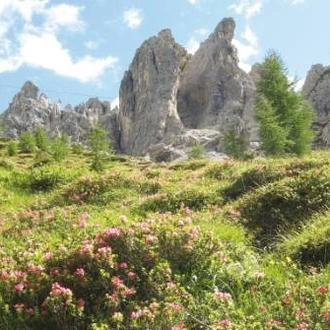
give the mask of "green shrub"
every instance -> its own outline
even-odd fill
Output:
[[[98,125],[92,127],[87,136],[88,144],[89,149],[92,155],[92,160],[91,169],[97,172],[102,172],[105,168],[105,163],[108,157],[112,152],[109,139],[107,133],[105,129]]]
[[[196,142],[194,146],[193,146],[189,152],[188,157],[188,159],[199,159],[203,158],[203,157],[205,153],[204,147],[199,143]]]
[[[0,167],[1,167],[7,170],[12,170],[14,167],[13,163],[9,162],[9,161],[4,159],[0,159]]]
[[[62,133],[61,136],[55,138],[52,142],[52,150],[51,152],[53,157],[55,161],[61,161],[67,158],[67,157],[69,153],[69,142],[68,137],[66,134]]]
[[[12,140],[11,139],[8,143],[7,150],[8,157],[9,156],[11,157],[17,155],[18,151],[18,146],[16,141]]]
[[[210,204],[215,204],[221,202],[221,198],[216,196],[213,192],[207,193],[195,190],[185,190],[177,193],[165,193],[156,195],[148,198],[141,203],[138,207],[138,213],[144,214],[150,212],[161,212],[159,213],[173,212],[177,211],[184,206],[189,208],[193,210],[200,210]]]
[[[79,204],[83,203],[100,204],[104,205],[112,201],[120,200],[121,199],[128,194],[136,194],[151,195],[156,193],[161,189],[161,185],[156,181],[143,181],[139,179],[129,178],[123,176],[118,173],[111,173],[113,174],[100,176],[98,175],[88,175],[78,179],[78,180],[67,187],[62,191],[60,197],[55,200],[56,204]]]
[[[53,163],[54,161],[50,154],[42,151],[37,151],[35,155],[34,160],[32,166],[33,167],[40,167],[45,165],[49,165]]]
[[[312,266],[316,267],[325,266],[330,262],[330,230],[329,211],[323,214],[317,214],[310,219],[302,226],[298,230],[285,234],[282,242],[278,245],[277,250],[279,253],[283,253],[298,261],[306,266]]]
[[[22,153],[33,153],[36,149],[36,143],[34,135],[30,132],[25,132],[21,134],[19,138],[19,148]]]
[[[51,143],[48,134],[43,127],[37,127],[34,134],[35,138],[36,146],[38,149],[39,150],[43,152],[49,152],[50,150]]]
[[[242,217],[246,219],[246,225],[257,232],[257,239],[263,239],[267,244],[267,240],[272,237],[282,229],[292,228],[314,213],[325,209],[330,206],[330,177],[328,173],[321,170],[312,170],[302,173],[296,177],[288,178],[272,183],[265,185],[249,195],[245,195],[239,202],[239,207]]]
[[[235,159],[239,159],[243,158],[244,153],[246,149],[246,147],[243,139],[236,133],[234,129],[229,129],[229,130],[225,132],[224,139],[224,152],[229,156],[234,158]]]
[[[71,146],[72,153],[78,155],[82,155],[84,152],[84,146],[80,143],[73,143]]]
[[[79,171],[71,170],[66,169],[66,168],[54,165],[44,165],[44,166],[32,168],[29,173],[13,173],[13,181],[17,183],[17,185],[21,187],[32,191],[33,192],[45,191],[49,191],[54,189],[60,186],[68,183],[72,181],[79,175]]]

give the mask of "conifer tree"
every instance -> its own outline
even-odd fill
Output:
[[[281,58],[276,52],[272,51],[266,57],[259,70],[260,77],[257,84],[257,89],[256,112],[260,128],[260,136],[266,155],[281,155],[287,153],[293,153],[300,156],[310,151],[312,136],[311,125],[313,117],[313,113],[311,108],[300,94],[294,91],[294,84],[289,82],[286,73],[286,69]]]
[[[104,129],[99,125],[95,125],[90,131],[88,135],[88,147],[91,152],[92,156],[92,161],[91,168],[96,171],[101,171],[104,169],[105,161],[107,154],[111,153],[112,151],[110,146],[110,142],[105,129]]]
[[[35,132],[35,137],[36,145],[39,150],[40,151],[47,152],[50,150],[51,142],[50,144],[50,139],[47,133],[44,128],[38,126]]]

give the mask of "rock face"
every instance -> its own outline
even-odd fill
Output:
[[[232,44],[235,26],[233,19],[228,18],[221,21],[214,31],[193,56],[188,55],[184,49],[174,41],[169,30],[162,31],[159,35],[148,40],[139,48],[129,69],[125,74],[120,90],[120,100],[119,123],[121,135],[120,144],[121,150],[128,154],[137,155],[154,154],[153,150],[157,150],[157,155],[162,145],[165,154],[169,155],[168,150],[178,150],[187,148],[187,136],[199,136],[198,143],[204,144],[203,134],[212,129],[214,144],[205,146],[211,150],[221,151],[221,137],[228,129],[233,128],[248,142],[256,140],[256,126],[252,110],[255,90],[253,80],[246,73],[239,69],[236,49]],[[190,134],[189,130],[200,130],[198,134],[196,132]],[[175,157],[178,152],[174,152],[169,158]],[[178,141],[182,141],[182,146],[178,145]]]
[[[12,102],[2,116],[4,125],[7,129],[6,135],[16,139],[22,132],[34,130],[38,126],[44,127],[47,132],[54,136],[61,132],[67,133],[71,138],[71,140],[77,142],[84,141],[86,134],[91,127],[97,123],[101,123],[108,128],[109,134],[114,144],[114,147],[118,147],[118,132],[117,117],[118,109],[112,111],[109,102],[102,102],[96,98],[89,99],[87,102],[74,107],[67,105],[63,112],[60,108],[60,104],[51,102],[44,93],[39,93],[39,88],[29,81],[23,85],[21,90],[14,97]]]
[[[137,51],[133,60],[121,83],[119,95],[120,99],[119,126],[121,135],[120,144],[121,150],[126,153],[133,155],[144,155],[149,147],[162,141],[166,141],[172,136],[180,133],[183,128],[177,113],[177,102],[176,98],[179,85],[180,74],[188,59],[187,53],[185,49],[175,42],[169,30],[162,30],[158,36],[145,41]]]
[[[307,75],[303,88],[303,93],[306,98],[311,104],[315,111],[316,115],[314,122],[314,126],[316,130],[320,132],[315,143],[329,146],[330,142],[330,66],[324,66],[320,64],[315,64],[317,65],[313,65]]]
[[[183,71],[178,94],[178,113],[185,127],[190,128],[198,128],[215,127],[222,132],[231,124],[235,126],[243,124],[247,110],[250,106],[253,99],[254,85],[250,78],[246,73],[239,69],[237,53],[235,47],[231,44],[234,34],[235,24],[233,19],[228,18],[221,21],[214,31],[205,42],[203,42],[195,54],[186,66]]]

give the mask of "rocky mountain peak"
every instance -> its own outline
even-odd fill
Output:
[[[173,39],[172,33],[170,29],[165,29],[161,30],[158,34],[158,38],[160,38],[166,40],[170,40],[175,42],[174,37]]]
[[[155,37],[149,39],[141,45],[122,81],[120,91],[120,97],[119,122],[121,135],[120,146],[124,152],[134,155],[145,155],[151,147],[158,154],[151,157],[164,159],[163,155],[158,157],[163,149],[166,156],[174,153],[173,148],[179,150],[200,141],[214,150],[221,147],[219,143],[221,136],[229,126],[235,126],[240,135],[243,131],[249,141],[253,133],[254,121],[252,111],[255,87],[252,79],[238,67],[238,61],[236,49],[231,42],[234,36],[235,24],[233,18],[225,18],[218,25],[214,31],[193,56],[187,54],[186,50],[174,40],[170,30],[163,30]]]
[[[234,33],[236,25],[234,19],[232,18],[224,18],[223,20],[219,22],[219,23],[212,34],[210,36],[208,39],[213,41],[211,42],[224,41],[231,43],[234,37]]]
[[[185,64],[188,58],[187,51],[180,45],[175,40],[172,36],[170,30],[163,30],[156,36],[145,41],[137,51],[133,60],[121,83],[119,94],[120,99],[119,120],[119,126],[121,134],[120,144],[120,148],[126,153],[134,155],[141,155],[145,154],[150,146],[159,143],[170,136],[181,131],[182,125],[177,113],[176,97],[181,69]]]
[[[28,98],[37,99],[39,94],[39,88],[31,81],[26,81],[22,87],[20,93],[20,95],[25,97]]]

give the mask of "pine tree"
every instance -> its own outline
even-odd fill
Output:
[[[92,156],[92,161],[91,168],[96,171],[101,171],[104,169],[105,161],[107,154],[111,153],[110,142],[105,129],[98,125],[95,125],[90,131],[87,137],[88,141],[88,146],[91,152]]]
[[[53,158],[57,161],[61,161],[65,159],[68,156],[69,152],[69,139],[67,134],[63,133],[61,133],[61,135],[55,138],[52,143],[52,152]]]
[[[32,153],[35,151],[36,147],[36,143],[34,135],[30,132],[25,132],[21,134],[19,140],[19,148],[21,152],[26,153]]]
[[[39,150],[40,151],[47,152],[50,150],[51,142],[50,144],[50,139],[47,133],[44,128],[38,126],[35,132],[35,137],[36,145]]]
[[[286,69],[281,58],[276,52],[272,51],[266,57],[259,70],[260,77],[257,84],[256,114],[260,127],[260,136],[266,155],[281,155],[285,153],[293,153],[298,155],[302,155],[310,151],[311,142],[313,134],[310,128],[312,123],[313,115],[312,109],[306,102],[301,95],[294,91],[294,84],[290,83],[286,74]]]

